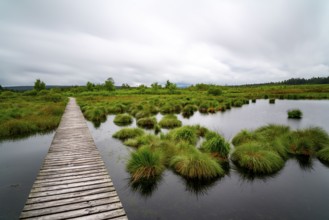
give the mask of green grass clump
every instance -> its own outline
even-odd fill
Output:
[[[182,126],[184,127],[176,128],[174,129],[169,132],[168,135],[170,137],[176,142],[185,141],[191,144],[195,145],[198,139],[197,133],[195,128],[191,126]]]
[[[179,155],[173,156],[170,162],[170,166],[179,174],[186,178],[195,179],[209,179],[224,175],[224,171],[214,158],[207,154],[202,153],[196,150],[192,151],[189,151],[183,154]]]
[[[231,156],[231,159],[237,166],[246,170],[249,172],[256,174],[270,174],[274,173],[278,171],[282,168],[284,164],[284,160],[280,156],[280,155],[273,151],[263,149],[263,147],[257,143],[248,143],[243,145],[242,145],[235,149]]]
[[[156,124],[157,123],[156,118],[152,117],[144,117],[146,118],[141,118],[137,120],[137,125],[140,127],[148,129],[153,129]]]
[[[149,147],[141,147],[135,152],[131,152],[131,157],[128,162],[126,167],[128,172],[131,174],[131,178],[133,182],[150,179],[154,178],[160,175],[161,175],[165,168],[163,161],[163,156],[161,152],[162,151],[155,151],[153,150]]]
[[[171,128],[180,127],[182,124],[182,122],[176,118],[178,117],[174,115],[166,115],[160,120],[159,124],[162,128],[166,128],[171,129]]]
[[[142,111],[138,111],[135,115],[135,118],[138,119],[149,117],[152,115],[149,111],[145,110],[140,110]]]
[[[270,99],[269,100],[270,105],[271,104],[275,104],[275,100],[276,99],[272,98]]]
[[[187,117],[187,118],[193,115],[195,111],[199,110],[198,109],[196,105],[193,105],[189,104],[187,105],[183,108],[182,113],[183,117]]]
[[[93,107],[88,109],[84,112],[84,116],[85,116],[87,120],[89,120],[93,122],[104,122],[106,119],[107,112],[106,112],[105,108],[101,107]]]
[[[227,159],[230,151],[230,144],[227,142],[225,140],[222,136],[216,133],[215,134],[206,136],[206,141],[203,142],[201,148],[203,151],[211,153],[215,158],[222,159]]]
[[[243,144],[246,143],[257,140],[258,139],[256,134],[253,132],[249,131],[245,129],[244,129],[241,131],[236,135],[234,137],[232,140],[232,144],[235,146],[238,146]]]
[[[289,153],[297,155],[304,155],[311,156],[321,149],[329,147],[329,137],[327,133],[321,128],[317,127],[310,127],[312,128],[308,128],[299,130],[293,132],[292,135],[287,138],[288,140],[288,147]]]
[[[116,115],[114,119],[114,123],[117,125],[128,125],[132,123],[133,121],[132,115],[131,117],[129,114],[125,113],[124,114],[120,114]]]
[[[294,110],[289,110],[288,113],[288,118],[295,119],[300,119],[302,118],[302,114],[301,110],[297,109],[292,109]]]
[[[121,140],[125,140],[130,138],[134,138],[138,136],[140,136],[144,134],[144,130],[139,128],[124,128],[120,130],[113,134],[113,137]]]
[[[325,147],[327,148],[324,148],[320,150],[316,153],[316,156],[322,161],[329,163],[329,147]]]

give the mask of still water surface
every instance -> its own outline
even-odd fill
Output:
[[[316,159],[305,162],[295,159],[288,160],[284,168],[276,175],[263,178],[250,178],[236,171],[232,165],[229,175],[214,181],[200,184],[187,182],[181,177],[167,169],[159,181],[145,186],[129,186],[129,175],[125,170],[125,165],[130,153],[134,149],[125,146],[118,140],[112,138],[112,134],[121,128],[112,123],[114,116],[108,116],[108,120],[96,129],[89,121],[87,124],[102,155],[121,200],[130,219],[289,219],[329,219],[329,168],[324,165]],[[275,104],[269,104],[267,100],[257,100],[257,103],[253,103],[221,113],[206,115],[195,113],[190,119],[185,119],[179,116],[184,125],[191,124],[199,124],[220,133],[229,140],[242,129],[252,129],[271,123],[288,125],[294,129],[312,126],[319,126],[329,132],[329,101],[300,100],[296,101],[277,100]],[[17,219],[29,193],[31,187],[49,147],[54,134],[39,135],[16,141],[5,141],[0,143],[0,219]],[[287,120],[287,109],[298,108],[305,114],[302,120]],[[161,119],[160,113],[156,118]]]

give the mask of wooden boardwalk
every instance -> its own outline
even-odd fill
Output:
[[[70,99],[53,140],[48,153],[32,188],[24,208],[19,219],[127,219],[125,212],[106,169],[103,161],[95,145],[80,109],[73,98]]]

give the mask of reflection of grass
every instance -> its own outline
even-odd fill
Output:
[[[131,186],[132,190],[136,192],[139,192],[142,196],[146,197],[150,197],[152,194],[157,188],[162,179],[162,176],[157,176],[153,178],[143,179],[138,180],[140,181],[135,181],[132,179],[129,180],[129,186]]]

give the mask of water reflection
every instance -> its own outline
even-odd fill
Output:
[[[314,168],[313,158],[311,156],[297,155],[292,158],[295,158],[299,165],[302,170],[307,171],[312,171]]]
[[[127,179],[128,184],[127,185],[129,188],[130,186],[133,192],[137,192],[142,196],[146,198],[149,197],[151,197],[153,192],[156,190],[157,190],[158,186],[161,182],[163,178],[162,179],[162,175],[156,177],[148,179],[144,179],[137,181],[133,181],[131,178]]]
[[[234,165],[232,168],[238,175],[242,181],[243,182],[247,182],[251,183],[254,181],[262,180],[264,182],[269,181],[267,180],[273,179],[277,176],[278,176],[281,170],[278,171],[274,173],[268,174],[257,174],[253,173],[246,169],[238,166],[237,164],[233,163]]]
[[[185,188],[188,192],[192,193],[198,197],[200,196],[207,195],[207,192],[214,186],[216,182],[221,180],[222,178],[223,177],[219,177],[207,179],[195,179],[185,178],[181,176],[179,176],[183,182],[186,188]]]

